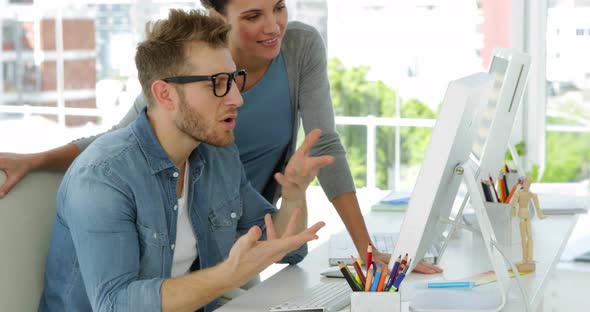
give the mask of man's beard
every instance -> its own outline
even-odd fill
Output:
[[[187,102],[183,90],[177,88],[180,100],[179,107],[180,116],[175,122],[178,129],[192,138],[196,141],[219,147],[224,147],[234,142],[234,138],[233,131],[217,133],[216,132],[217,127],[216,120],[213,120],[213,124],[208,125],[205,117],[190,107]]]

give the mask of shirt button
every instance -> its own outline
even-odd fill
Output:
[[[230,215],[231,218],[234,219],[238,216],[237,215],[235,212],[232,212]]]
[[[171,246],[171,250],[174,250],[175,246],[175,244],[172,244]]]
[[[174,205],[173,209],[175,210],[173,211],[177,211],[178,207],[178,205]]]
[[[180,175],[179,174],[178,172],[174,172],[173,175],[174,178],[176,178]]]

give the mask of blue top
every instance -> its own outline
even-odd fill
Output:
[[[98,139],[79,156],[66,172],[58,193],[56,219],[53,227],[46,267],[44,290],[38,311],[161,311],[160,289],[164,279],[170,278],[177,227],[178,200],[176,188],[179,171],[162,148],[149,123],[144,109],[130,126],[104,135]],[[187,186],[190,219],[197,241],[199,268],[208,268],[224,260],[237,237],[254,225],[258,225],[264,230],[264,214],[277,211],[251,186],[246,177],[235,145],[220,148],[201,143],[189,156],[190,169]],[[286,256],[283,261],[293,263],[301,261],[307,250],[305,246]],[[211,311],[217,306],[215,300],[204,307],[206,311]]]
[[[284,58],[282,52],[276,56],[260,81],[253,87],[242,94],[244,105],[239,108],[236,128],[234,132],[235,138],[235,143],[238,147],[246,175],[255,189],[262,192],[269,179],[273,179],[275,168],[283,155],[292,138],[292,116],[288,77]]]

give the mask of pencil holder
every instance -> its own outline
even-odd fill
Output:
[[[516,245],[520,244],[520,233],[518,227],[518,218],[513,218],[512,216],[510,204],[485,202],[485,205],[488,216],[498,243],[501,245],[508,246]]]
[[[401,292],[353,292],[351,295],[351,305],[350,312],[401,312]]]

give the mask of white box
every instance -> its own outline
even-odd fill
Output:
[[[353,292],[351,295],[351,312],[401,312],[401,292]]]
[[[512,247],[520,244],[521,241],[519,227],[519,221],[518,217],[512,217],[512,209],[510,205],[511,204],[486,202],[485,207],[498,243],[507,247]]]

